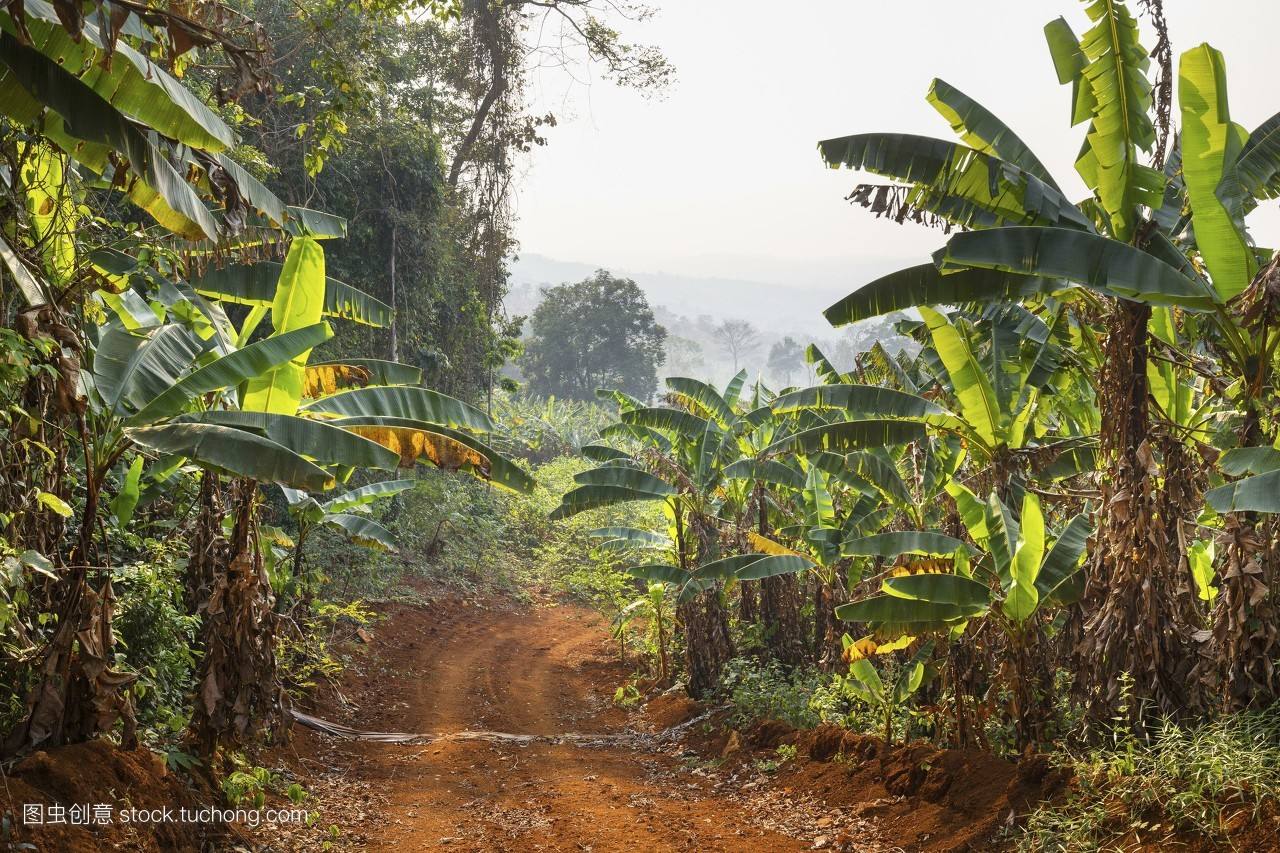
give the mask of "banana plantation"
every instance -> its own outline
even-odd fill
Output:
[[[1069,91],[1069,114],[1037,134],[1078,139],[1075,163],[1042,161],[1008,124],[961,89],[992,91],[991,79],[934,79],[918,108],[939,113],[938,137],[896,132],[865,113],[851,135],[819,141],[812,169],[846,170],[854,212],[932,234],[937,251],[852,290],[824,311],[832,329],[889,317],[898,333],[843,364],[808,345],[806,382],[783,388],[749,365],[727,383],[667,374],[648,397],[602,387],[593,401],[534,400],[519,387],[520,322],[501,307],[515,243],[512,177],[556,121],[528,109],[527,56],[549,50],[539,27],[566,23],[588,58],[623,86],[661,86],[672,70],[657,50],[623,41],[604,2],[151,3],[146,0],[19,0],[0,8],[0,759],[8,787],[0,843],[10,850],[417,849],[1270,850],[1280,846],[1280,262],[1255,213],[1280,199],[1280,114],[1252,128],[1232,120],[1228,58],[1211,44],[1175,44],[1160,0],[1068,0],[1044,29],[1044,79]],[[124,806],[231,808],[231,819],[128,821]],[[102,804],[104,820],[53,817]]]

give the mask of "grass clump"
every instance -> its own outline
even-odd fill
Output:
[[[1070,797],[1035,810],[1015,838],[1019,851],[1107,851],[1131,849],[1139,845],[1167,845],[1196,836],[1231,849],[1231,831],[1257,819],[1264,810],[1280,802],[1280,704],[1264,711],[1237,714],[1187,729],[1167,722],[1145,740],[1131,735],[1118,736],[1112,744],[1070,759],[1077,778]]]

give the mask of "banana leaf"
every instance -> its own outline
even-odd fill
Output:
[[[255,433],[229,426],[204,423],[175,423],[127,430],[126,435],[137,445],[165,455],[185,457],[201,467],[233,476],[244,477],[263,483],[277,484],[310,491],[325,491],[335,481],[324,469],[278,443]]]

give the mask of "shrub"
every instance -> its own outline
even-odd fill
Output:
[[[1176,835],[1195,833],[1216,844],[1227,844],[1227,830],[1240,815],[1255,818],[1267,803],[1274,807],[1280,797],[1280,705],[1266,711],[1236,714],[1188,729],[1167,722],[1145,741],[1129,734],[1117,735],[1110,745],[1067,759],[1078,779],[1069,799],[1038,808],[1015,837],[1019,849],[1088,851],[1109,849],[1122,839],[1136,835],[1147,846],[1173,843]]]
[[[814,669],[796,669],[791,671],[775,661],[763,661],[746,658],[737,658],[726,664],[721,683],[723,691],[727,694],[733,709],[731,719],[736,726],[746,726],[758,720],[779,719],[797,728],[811,728],[823,720],[811,703],[812,697],[828,677]]]

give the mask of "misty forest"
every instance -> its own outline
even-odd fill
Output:
[[[1057,0],[1044,31],[1015,32],[974,1],[991,52],[1004,40],[1033,41],[1039,66],[1006,69],[1039,92],[1028,137],[1069,138],[1074,161],[1036,154],[994,107],[1024,97],[957,40],[950,56],[898,46],[939,78],[891,116],[863,109],[784,158],[825,175],[854,256],[859,227],[924,235],[932,249],[824,295],[734,277],[638,273],[625,263],[557,261],[523,239],[521,188],[557,144],[565,114],[545,107],[544,81],[630,93],[640,114],[681,85],[681,56],[646,30],[665,10],[623,0],[7,0],[0,14],[0,849],[18,851],[419,851],[1260,851],[1280,849],[1280,268],[1266,212],[1280,197],[1280,113],[1255,127],[1233,121],[1229,67],[1266,58],[1226,56],[1156,0]],[[722,117],[723,138],[680,141],[713,170],[717,148],[751,148],[763,116]],[[898,85],[887,70],[812,82],[833,105],[857,89]],[[940,26],[899,3],[897,32]],[[931,123],[935,135],[899,132],[900,116]],[[656,188],[675,210],[685,188]]]

